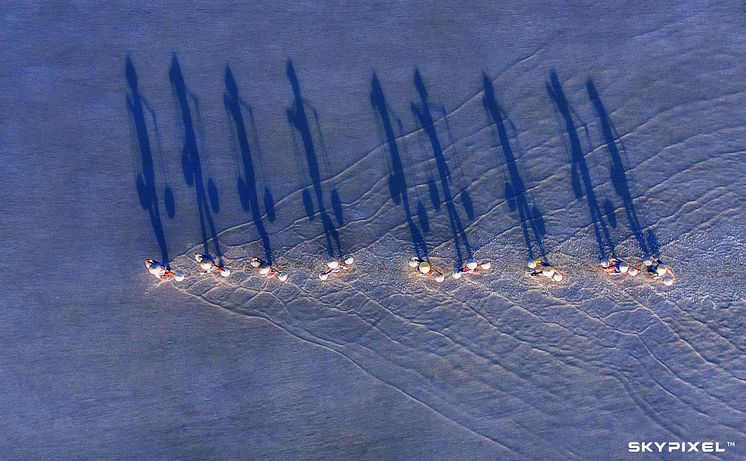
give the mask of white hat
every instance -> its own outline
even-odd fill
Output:
[[[199,265],[202,270],[207,271],[211,269],[213,265],[212,261],[211,261],[207,259],[202,259]]]
[[[550,266],[545,266],[542,271],[542,275],[546,276],[547,277],[553,277],[554,273],[555,275],[555,270],[554,268]]]
[[[528,267],[532,269],[536,268],[537,264],[538,263],[534,260],[529,260],[527,264]]]
[[[459,270],[454,270],[452,274],[452,276],[454,279],[458,279],[462,276],[462,272]]]
[[[251,262],[250,260],[250,265],[255,268],[256,268],[260,267],[261,263],[259,259],[260,258],[252,258]]]
[[[336,259],[330,258],[326,261],[327,266],[331,269],[336,269],[338,266],[339,268],[339,263]]]
[[[608,267],[609,267],[610,261],[606,258],[604,258],[600,260],[600,265],[605,268]]]
[[[643,262],[644,266],[651,266],[653,263],[652,259],[648,256],[647,256],[643,258]]]
[[[195,253],[195,260],[198,262],[200,262],[205,258],[203,254],[197,253]]]
[[[620,261],[618,265],[620,272],[625,273],[629,270],[629,266],[626,262],[622,261]]]
[[[470,259],[467,259],[466,266],[468,269],[473,270],[477,268],[478,266],[478,264],[476,260],[472,258],[468,258]]]
[[[158,276],[162,275],[165,271],[165,267],[159,263],[152,260],[148,266],[148,271],[152,274]]]
[[[265,264],[265,265],[260,266],[258,269],[258,273],[262,275],[267,275],[271,271],[271,267],[270,266]]]
[[[344,264],[346,265],[350,265],[354,263],[354,259],[352,255],[348,256],[344,259]]]
[[[559,282],[563,280],[563,275],[560,273],[559,272],[555,272],[552,277],[552,278],[555,282]]]
[[[481,263],[481,268],[485,270],[487,270],[491,268],[491,262],[487,261]]]
[[[278,275],[278,280],[285,282],[288,278],[288,274],[283,274],[285,273]]]
[[[174,279],[178,282],[179,282],[183,281],[185,277],[183,273],[179,271],[176,271],[174,275]]]
[[[414,268],[418,267],[420,261],[419,260],[417,257],[412,257],[411,259],[410,257],[409,263],[408,263],[410,267]]]
[[[329,273],[325,272],[320,272],[319,274],[319,278],[322,280],[327,280]]]
[[[221,276],[226,277],[226,278],[230,276],[231,272],[230,269],[226,268],[223,268],[223,269],[220,273]]]
[[[445,277],[441,274],[439,273],[435,275],[435,278],[436,282],[440,283],[444,281],[445,279]]]
[[[632,266],[630,266],[628,270],[628,275],[635,277],[639,272],[638,269]]]
[[[670,274],[663,277],[663,282],[666,286],[670,286],[674,283],[674,279]]]
[[[656,273],[658,276],[662,276],[666,274],[667,273],[667,269],[666,266],[660,265],[656,268]]]
[[[421,273],[426,274],[430,272],[431,268],[431,267],[429,263],[425,261],[421,261],[418,266],[418,269]]]

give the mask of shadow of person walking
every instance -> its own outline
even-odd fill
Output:
[[[450,173],[437,132],[431,110],[427,91],[420,72],[416,69],[414,73],[414,81],[420,99],[419,103],[412,102],[410,107],[419,125],[425,132],[430,142],[439,175],[440,183],[452,233],[456,253],[455,258],[456,267],[462,267],[465,259],[462,250],[466,253],[466,258],[473,258],[472,250],[460,217],[456,209],[450,187]]]
[[[272,264],[272,253],[269,236],[264,225],[257,195],[257,182],[249,140],[241,108],[243,103],[239,95],[238,88],[230,67],[226,65],[225,78],[226,92],[224,96],[225,107],[233,121],[240,151],[243,174],[237,178],[238,190],[242,205],[250,213],[256,229],[261,239],[264,250],[265,260],[268,264]]]
[[[222,253],[219,244],[217,231],[212,214],[211,204],[207,194],[195,129],[190,106],[190,98],[196,102],[196,96],[187,89],[179,62],[174,54],[169,71],[170,81],[180,109],[184,132],[184,136],[182,156],[182,164],[185,180],[188,185],[194,187],[196,196],[197,207],[203,246],[203,253],[209,255],[209,241],[212,240],[219,265],[223,265]],[[216,197],[217,192],[216,188],[212,193]],[[217,201],[213,198],[212,203]]]
[[[383,141],[388,151],[391,161],[391,172],[388,179],[391,196],[395,204],[401,204],[405,215],[416,257],[422,260],[428,260],[429,256],[426,243],[415,221],[410,203],[407,185],[403,165],[390,114],[381,85],[376,74],[374,72],[371,82],[370,102],[376,114],[378,123],[383,132]]]
[[[496,99],[492,81],[483,73],[484,96],[483,101],[484,107],[495,126],[509,176],[506,180],[506,200],[511,204],[511,208],[518,211],[520,221],[528,255],[528,259],[532,261],[537,259],[537,251],[539,257],[544,263],[549,264],[543,241],[544,228],[543,223],[543,218],[537,208],[530,205],[525,184],[520,174],[516,160],[503,119],[505,116]]]
[[[332,257],[342,257],[343,253],[338,232],[327,211],[321,181],[321,177],[316,150],[306,110],[304,99],[301,94],[300,84],[292,60],[288,60],[286,74],[290,82],[294,97],[293,105],[286,111],[289,125],[298,132],[301,138],[306,159],[307,166],[316,200],[316,207],[320,216],[325,237],[328,254]],[[308,214],[311,220],[315,214],[313,201],[310,195],[304,194],[304,206]],[[341,214],[341,208],[337,211]],[[341,216],[337,219],[342,221]]]
[[[128,55],[125,61],[125,75],[129,88],[129,93],[126,98],[127,108],[133,119],[139,150],[139,165],[136,180],[136,184],[139,200],[143,209],[147,210],[151,223],[161,254],[161,261],[167,265],[169,261],[166,239],[162,222],[156,184],[156,178],[153,158],[144,110],[145,103],[139,89],[137,75],[131,59]]]
[[[594,85],[592,79],[587,79],[586,84],[587,91],[598,115],[601,125],[601,130],[611,159],[610,175],[615,192],[621,197],[629,225],[637,241],[643,256],[659,255],[653,254],[653,250],[657,251],[657,239],[652,229],[647,229],[647,242],[644,229],[640,222],[633,200],[624,166],[617,143],[621,144],[619,137]],[[649,242],[653,244],[655,248],[650,248]]]
[[[580,198],[585,195],[599,250],[600,259],[610,257],[616,258],[615,247],[603,214],[600,209],[593,187],[592,181],[582,148],[573,117],[573,111],[567,100],[556,72],[552,71],[550,75],[550,80],[546,82],[546,88],[565,124],[568,143],[565,144],[571,163],[571,179],[576,198]]]

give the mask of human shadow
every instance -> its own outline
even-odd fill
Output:
[[[610,172],[611,181],[617,194],[621,197],[630,228],[633,233],[644,256],[657,255],[657,239],[652,229],[645,230],[638,217],[623,164],[618,144],[624,149],[617,132],[600,98],[592,79],[587,79],[586,86],[590,98],[593,103],[601,123],[601,128],[611,161]]]
[[[136,184],[139,200],[142,208],[148,211],[151,223],[161,254],[161,261],[165,264],[169,264],[169,259],[166,240],[162,221],[156,184],[155,169],[145,113],[145,109],[152,113],[154,118],[154,113],[140,93],[136,71],[129,55],[125,61],[125,74],[129,88],[129,93],[126,97],[127,108],[133,119],[139,150],[139,161]],[[170,208],[175,211],[172,193],[170,198],[171,207],[168,206],[169,202],[168,198],[170,189],[166,189],[166,198],[167,212]]]
[[[418,223],[422,233],[426,235],[430,233],[430,229],[428,211],[422,199],[419,194],[419,185],[415,185],[416,205],[416,214],[418,218]],[[415,164],[419,161],[411,152],[406,141],[400,145],[400,151],[404,154],[402,158],[410,159],[409,161]],[[398,131],[397,131],[399,139],[401,139],[407,136],[409,132],[405,130],[404,124],[398,115],[395,119]],[[437,187],[438,186],[433,183],[435,187],[435,194],[439,202]],[[415,175],[417,174],[417,170],[415,169]]]
[[[223,264],[222,254],[219,243],[217,231],[212,214],[216,209],[211,209],[211,201],[214,208],[217,201],[217,190],[212,181],[213,187],[205,183],[190,103],[190,98],[195,105],[198,99],[186,86],[181,68],[177,58],[174,54],[169,71],[169,78],[179,106],[184,130],[184,142],[182,154],[182,164],[185,180],[188,185],[194,187],[195,191],[204,254],[209,254],[209,241],[212,240],[219,265]],[[208,198],[208,186],[211,193]]]
[[[269,178],[266,172],[266,167],[264,163],[267,160],[262,151],[261,145],[258,134],[258,130],[252,107],[241,99],[241,106],[247,111],[250,130],[248,131],[249,139],[255,139],[255,151],[258,158],[258,162],[261,166],[261,178],[264,184],[264,192],[263,199],[264,209],[267,215],[268,222],[274,222],[276,218],[276,214],[274,198],[271,190],[271,186]]]
[[[239,174],[237,178],[238,191],[242,206],[249,212],[262,242],[264,250],[265,261],[272,264],[272,253],[270,239],[263,222],[257,192],[257,182],[249,139],[241,107],[246,105],[240,97],[235,79],[229,66],[226,66],[225,75],[226,92],[224,96],[225,107],[233,122],[241,156],[240,162],[243,168],[243,174]]]
[[[455,169],[458,173],[460,189],[457,195],[460,197],[462,206],[463,207],[469,221],[473,221],[475,217],[473,204],[463,172],[459,165]],[[449,121],[449,116],[444,105],[440,105],[433,108],[433,111],[442,118],[448,138],[448,143],[457,158],[459,155],[456,150],[456,140]]]
[[[331,185],[330,201],[333,214],[339,227],[343,227],[344,223],[343,206],[335,183],[333,179],[330,179]],[[329,167],[328,148],[327,150],[325,139],[321,127],[318,112],[306,103],[306,106],[312,111],[315,130],[318,141],[319,148],[326,167]]]
[[[507,117],[497,102],[492,81],[483,72],[483,80],[484,90],[483,103],[484,107],[495,126],[508,173],[505,184],[506,198],[512,210],[517,210],[521,225],[529,261],[538,257],[549,265],[543,240],[544,232],[543,217],[536,206],[532,207],[529,202],[526,187],[519,171],[518,166],[503,118]]]
[[[387,148],[391,161],[390,166],[391,170],[388,177],[388,184],[392,199],[395,204],[401,204],[407,223],[416,256],[426,261],[429,257],[427,245],[423,236],[414,220],[413,210],[410,202],[403,164],[391,117],[391,112],[387,105],[384,94],[377,75],[373,73],[371,84],[370,102],[376,114],[379,127],[379,132]]]
[[[586,197],[590,215],[598,245],[600,258],[616,257],[615,247],[608,228],[604,215],[601,211],[594,191],[591,178],[581,145],[579,136],[573,118],[574,111],[567,100],[556,72],[552,71],[550,75],[550,80],[546,82],[546,88],[564,122],[568,140],[565,143],[565,147],[568,152],[571,164],[571,180],[576,198]]]
[[[250,130],[248,130],[249,139],[255,139],[255,149],[252,151],[257,153],[258,162],[261,166],[261,178],[264,184],[263,204],[268,219],[270,223],[275,221],[276,217],[276,213],[275,204],[268,175],[267,175],[265,166],[266,158],[263,154],[252,107],[241,100],[241,106],[246,109],[248,115],[248,119]]]
[[[410,107],[420,127],[426,134],[430,142],[439,175],[440,183],[452,233],[456,253],[455,257],[456,267],[462,267],[464,260],[464,251],[467,258],[471,258],[473,253],[460,217],[456,209],[450,187],[450,173],[437,132],[431,110],[431,105],[424,82],[418,69],[414,73],[414,81],[420,99],[420,103],[412,102]]]
[[[306,105],[301,93],[300,84],[291,59],[287,61],[286,74],[290,82],[294,97],[293,105],[286,110],[289,124],[299,133],[302,142],[316,203],[314,204],[312,195],[304,189],[303,198],[304,206],[310,220],[314,219],[317,210],[321,221],[326,241],[326,245],[329,256],[343,256],[339,234],[326,208],[326,203],[324,198],[317,152],[314,142],[311,128],[306,110]],[[342,222],[341,215],[337,221]],[[341,205],[339,210],[341,214]]]
[[[416,215],[418,219],[418,225],[424,235],[430,234],[429,216],[427,208],[419,192],[420,187],[416,182],[414,187],[416,199]],[[398,144],[401,159],[409,159],[410,166],[415,168],[410,170],[415,177],[422,172],[416,167],[424,162],[417,157],[410,149],[407,142]],[[431,197],[431,202],[436,213],[440,210],[440,201],[438,189],[432,177],[426,169],[428,177],[425,187],[428,188],[428,193]],[[394,139],[404,139],[411,133],[405,129],[404,124],[399,116],[394,117],[392,112],[388,112],[393,119],[396,131],[393,133],[399,137]],[[384,138],[379,131],[379,137],[382,142]],[[425,151],[421,147],[419,151]],[[395,200],[395,204],[400,203]]]

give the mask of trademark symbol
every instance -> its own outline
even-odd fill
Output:
[[[727,446],[730,447],[735,447],[735,442],[727,442]]]

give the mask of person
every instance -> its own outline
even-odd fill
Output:
[[[328,258],[326,262],[327,269],[319,273],[319,278],[322,280],[327,280],[330,274],[336,273],[345,270],[349,270],[353,268],[354,260],[353,256],[349,255],[344,257],[341,264],[337,259],[333,258]]]
[[[254,257],[250,263],[253,268],[257,269],[257,272],[261,275],[268,278],[272,278],[277,277],[279,281],[285,282],[288,278],[288,274],[281,273],[273,268],[267,263],[260,258]]]
[[[163,277],[167,271],[165,266],[161,263],[152,259],[153,258],[145,259],[145,265],[151,275],[152,275],[159,279]]]
[[[530,260],[527,265],[531,271],[529,275],[534,277],[543,276],[548,278],[555,282],[559,282],[564,279],[564,275],[555,268],[549,264],[540,259]]]
[[[605,273],[613,275],[621,275],[626,274],[633,277],[640,273],[640,269],[626,261],[617,258],[613,258],[609,259],[603,258],[600,263],[603,270]]]
[[[350,268],[354,262],[353,256],[348,255],[343,258],[341,264],[340,261],[332,257],[328,258],[326,262],[328,269],[346,268]]]
[[[454,269],[452,276],[456,279],[460,278],[463,273],[467,273],[468,274],[480,272],[480,270],[487,270],[491,268],[491,263],[488,261],[483,261],[478,263],[474,258],[468,258],[465,266],[459,269]]]
[[[672,285],[674,282],[674,278],[672,273],[668,267],[657,257],[644,257],[643,263],[647,270],[648,275],[655,279],[661,278],[664,284],[668,286]]]
[[[151,258],[147,258],[145,261],[145,265],[148,270],[150,274],[154,276],[160,280],[166,280],[173,277],[176,281],[180,282],[185,278],[183,273],[179,271],[175,271],[170,268],[162,263]]]
[[[611,275],[622,275],[626,274],[634,277],[639,273],[639,269],[625,261],[617,258],[607,259],[605,258],[600,261],[601,268],[607,273]]]
[[[439,283],[443,282],[445,279],[444,275],[440,272],[431,267],[430,263],[426,261],[416,257],[412,257],[409,262],[410,267],[414,268],[418,275],[431,276]]]
[[[658,257],[648,257],[643,258],[643,263],[647,270],[649,274],[656,276],[662,276],[666,274],[667,270],[666,266],[663,263]]]
[[[340,270],[339,266],[338,265],[333,268],[330,268],[319,273],[319,278],[322,280],[327,280],[330,274],[339,272]]]
[[[226,277],[230,276],[231,271],[227,268],[222,265],[216,264],[214,260],[208,255],[197,253],[195,255],[195,259],[198,263],[202,273],[206,274],[210,273],[214,271],[218,271],[221,276]]]
[[[628,270],[626,263],[622,264],[623,262],[615,258],[609,259],[605,258],[600,261],[600,265],[605,273],[613,275],[620,275]]]

